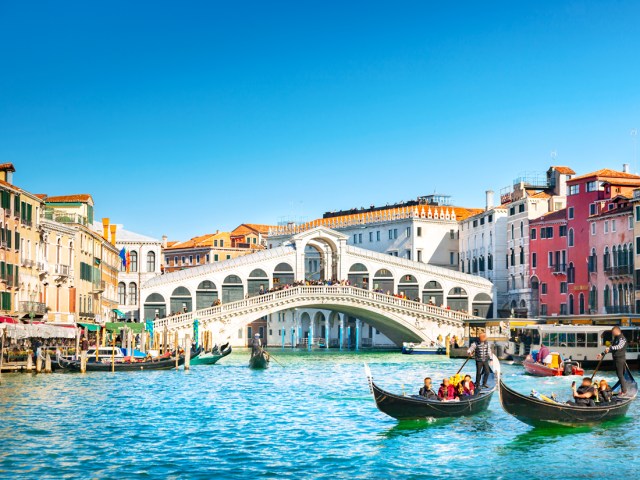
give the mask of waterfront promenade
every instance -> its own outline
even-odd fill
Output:
[[[427,374],[439,379],[443,373],[454,373],[462,360],[405,356],[394,353],[285,352],[272,350],[284,367],[276,365],[264,372],[247,369],[248,351],[237,351],[214,367],[192,367],[191,371],[151,372],[144,374],[101,374],[5,375],[0,397],[4,409],[0,430],[3,446],[0,456],[0,477],[29,478],[227,479],[258,478],[355,478],[359,479],[418,478],[533,478],[584,478],[585,464],[594,479],[622,465],[631,473],[640,467],[635,455],[640,409],[634,402],[626,420],[597,427],[568,430],[533,430],[504,413],[495,397],[488,412],[474,417],[434,422],[423,421],[397,422],[377,411],[368,390],[361,361],[367,360],[379,384],[391,391],[413,393]],[[508,383],[524,391],[534,385],[561,393],[568,391],[571,378],[541,380],[523,376],[520,368],[503,366]],[[585,452],[597,452],[590,462],[583,463]]]

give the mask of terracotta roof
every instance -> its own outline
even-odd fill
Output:
[[[36,197],[41,199],[44,200],[48,197],[47,196],[46,194],[35,194]]]
[[[627,213],[632,212],[633,208],[631,204],[627,204],[625,205],[616,207],[610,210],[606,210],[600,213],[589,218],[591,220],[597,220],[604,217]]]
[[[228,232],[218,232],[216,233],[211,233],[198,236],[182,242],[178,241],[168,242],[165,250],[173,250],[193,248],[212,247],[214,244],[214,240],[221,238],[225,239],[229,239],[229,248],[231,245],[230,240],[230,236]]]
[[[88,201],[94,202],[90,194],[73,194],[71,195],[55,196],[51,197],[47,197],[46,201],[49,203],[67,203],[86,202],[90,202]]]
[[[617,180],[624,179],[637,179],[640,185],[640,176],[624,172],[622,172],[610,169],[600,169],[600,170],[575,177],[571,178],[568,182],[572,183],[578,180],[581,180],[592,177],[596,177],[603,181],[611,180],[610,181],[615,184]]]
[[[551,196],[549,193],[542,191],[541,191],[534,194],[529,195],[530,198],[543,198],[547,199],[552,197]]]
[[[535,219],[530,220],[530,224],[544,223],[546,222],[566,220],[566,209],[567,208],[547,213]]]
[[[561,174],[567,174],[572,175],[576,173],[574,170],[569,167],[565,166],[552,166],[551,168],[555,170]]]
[[[4,163],[0,164],[0,171],[8,171],[15,172],[15,168],[13,164],[11,163]]]
[[[231,235],[245,235],[248,233],[259,233],[263,235],[267,235],[272,226],[260,224],[241,224],[235,229],[231,233]]]
[[[640,186],[640,177],[636,177],[638,178],[631,178],[617,179],[613,181],[604,181],[601,183],[604,183],[617,186],[626,186],[635,187]]]

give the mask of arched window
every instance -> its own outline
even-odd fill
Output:
[[[609,248],[607,245],[604,249],[603,258],[603,269],[606,270],[610,268],[610,261],[611,263]]]
[[[129,285],[129,305],[137,305],[137,285],[133,282],[132,281]]]
[[[584,294],[582,293],[580,293],[579,298],[579,314],[582,315],[585,313],[585,301]]]
[[[133,272],[137,272],[138,270],[138,255],[136,251],[131,251],[129,255],[130,255],[130,271]]]
[[[156,259],[155,252],[151,251],[147,253],[147,272],[155,272],[156,264]]]
[[[607,308],[611,306],[611,297],[610,288],[607,284],[604,289],[604,307]]]
[[[493,257],[491,253],[489,253],[487,257],[487,269],[490,271],[494,270],[493,269]]]
[[[592,286],[590,290],[589,301],[589,308],[592,314],[597,312],[597,291],[595,286]]]
[[[523,238],[524,238],[524,224],[522,220],[520,223],[520,237]]]
[[[119,305],[126,305],[126,286],[124,283],[120,282],[118,285],[118,301]]]
[[[574,230],[571,228],[568,233],[568,245],[569,247],[573,247],[574,245]]]

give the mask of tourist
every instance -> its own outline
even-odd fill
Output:
[[[598,392],[599,401],[602,403],[610,403],[612,400],[613,394],[612,390],[608,384],[606,380],[602,379],[599,383]]]
[[[480,385],[484,388],[489,388],[487,383],[491,369],[489,363],[491,356],[491,349],[487,340],[487,336],[484,332],[479,334],[479,341],[473,343],[467,351],[468,355],[470,356],[474,355],[476,363],[476,379],[475,384],[477,389],[480,390]]]
[[[86,337],[87,336],[83,336],[81,342],[81,351],[84,352],[88,351],[89,347],[89,343]]]
[[[610,346],[606,348],[602,355],[599,357],[601,358],[611,351],[616,371],[621,388],[621,392],[619,396],[625,396],[627,391],[626,380],[624,374],[626,367],[626,353],[627,343],[626,339],[622,333],[620,327],[616,326],[611,330],[613,340]]]
[[[542,343],[538,352],[537,358],[537,362],[544,365],[548,365],[551,364],[552,359],[551,357],[551,353],[548,347],[547,347]]]
[[[454,401],[456,398],[455,386],[451,385],[449,378],[445,378],[442,383],[439,389],[438,394],[438,398],[442,401]]]
[[[471,375],[465,375],[464,379],[460,384],[459,389],[460,395],[466,397],[470,397],[475,395],[475,386],[471,379]]]
[[[429,400],[437,400],[438,396],[433,389],[432,385],[432,381],[430,377],[426,377],[424,380],[424,386],[419,389],[419,395]]]
[[[597,396],[597,392],[592,384],[592,380],[588,377],[584,377],[582,383],[582,385],[576,389],[576,385],[574,381],[572,384],[572,388],[574,401],[576,405],[587,406],[595,406],[595,401],[594,401]]]

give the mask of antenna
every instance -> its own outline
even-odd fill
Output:
[[[633,141],[633,149],[634,147],[633,159],[635,168],[636,176],[638,173],[638,169],[637,148],[637,138],[638,132],[637,128],[632,128],[630,131],[630,136],[632,137]]]

